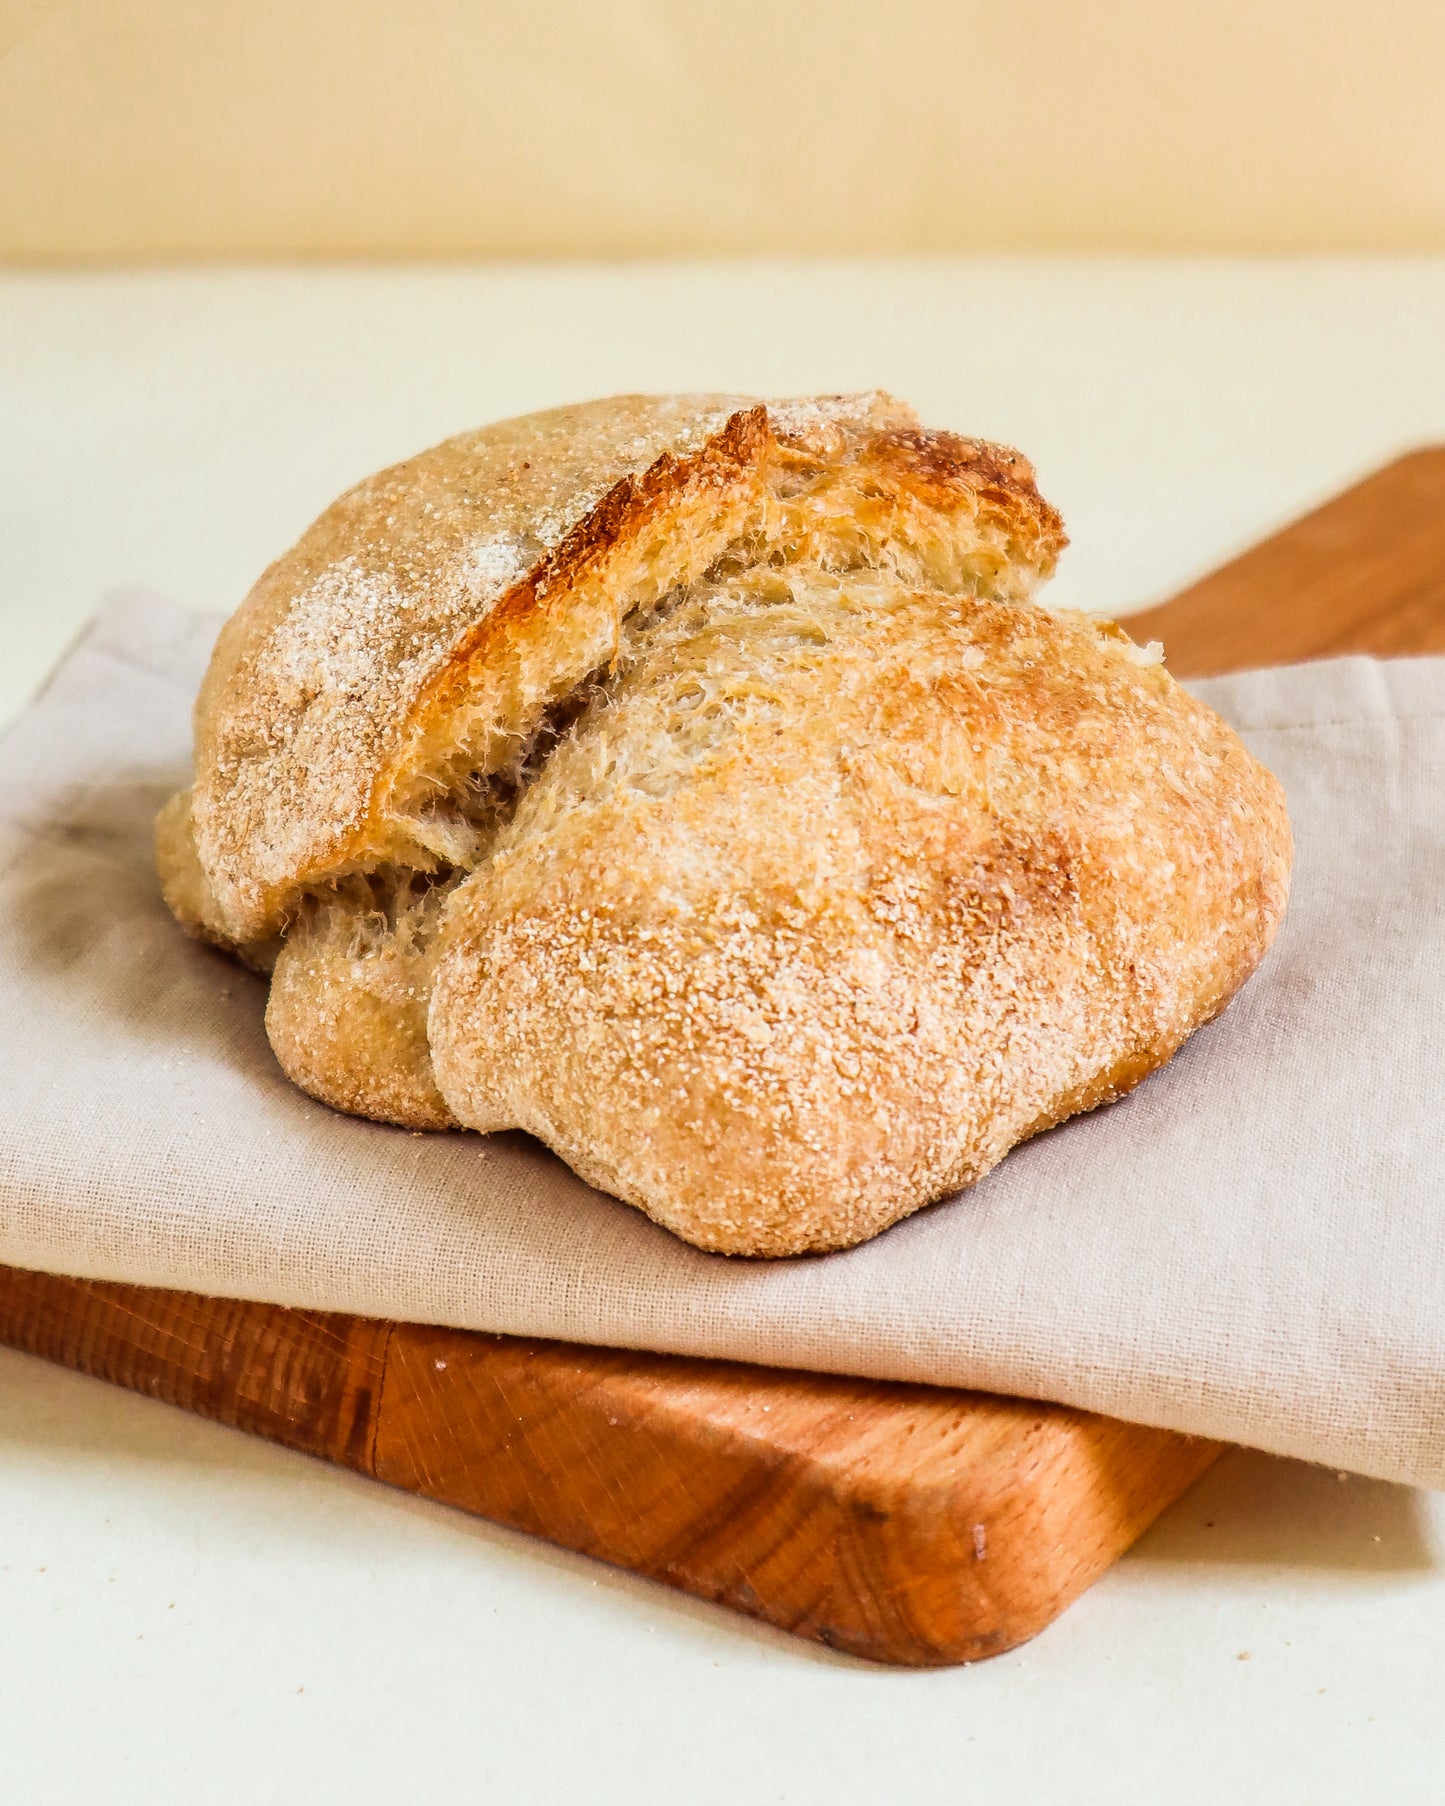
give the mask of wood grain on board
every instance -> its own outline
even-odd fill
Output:
[[[841,1650],[894,1664],[945,1664],[998,1653],[1036,1633],[1099,1576],[1220,1453],[1219,1445],[1059,1407],[954,1390],[873,1382],[361,1319],[0,1268],[0,1341],[641,1573]],[[1445,447],[1406,457],[1129,626],[1136,636],[1163,638],[1173,670],[1188,676],[1340,652],[1445,651]]]
[[[1209,676],[1266,664],[1284,664],[1354,652],[1382,657],[1445,652],[1445,445],[1414,451],[1383,468],[1157,608],[1127,617],[1125,624],[1135,640],[1162,639],[1169,668],[1181,676]]]

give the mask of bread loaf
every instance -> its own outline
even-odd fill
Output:
[[[763,1256],[847,1247],[984,1173],[1022,1139],[1130,1089],[1223,1006],[1265,953],[1286,904],[1291,842],[1279,787],[1227,727],[1112,623],[1039,605],[1065,536],[1016,452],[920,427],[908,407],[878,394],[765,404],[732,396],[625,397],[529,416],[456,438],[352,489],[269,571],[222,632],[196,708],[196,783],[161,813],[156,840],[166,898],[185,927],[272,973],[266,1026],[280,1062],[297,1084],[334,1107],[417,1128],[527,1129],[583,1175],[703,1249]]]

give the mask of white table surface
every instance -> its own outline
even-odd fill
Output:
[[[1081,1602],[1025,1649],[968,1670],[895,1673],[836,1657],[642,1581],[3,1350],[0,1357],[0,1789],[16,1803],[321,1800],[665,1803],[1015,1800],[1034,1803],[1431,1801],[1445,1798],[1445,1499],[1239,1451],[1228,1456]],[[883,385],[913,400],[932,422],[1013,441],[1028,451],[1075,538],[1058,585],[1074,601],[1125,611],[1160,597],[1397,451],[1445,434],[1445,263],[1194,264],[936,262],[916,264],[0,277],[0,715],[19,708],[107,588],[145,585],[199,607],[226,608],[336,491],[373,468],[486,418],[609,390],[713,387],[775,393]]]

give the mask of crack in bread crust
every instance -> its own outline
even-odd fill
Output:
[[[340,499],[262,579],[223,631],[198,700],[193,830],[214,903],[210,932],[238,944],[275,934],[306,888],[384,864],[429,864],[428,850],[407,835],[408,810],[420,794],[446,788],[457,752],[484,769],[507,761],[509,746],[606,656],[622,613],[697,577],[734,540],[768,531],[768,471],[788,453],[862,468],[875,482],[887,518],[903,506],[933,526],[938,544],[992,523],[1011,541],[1023,588],[1051,570],[1063,533],[1018,456],[945,434],[925,458],[909,409],[875,394],[769,406],[727,397],[629,397],[528,417],[456,439],[367,481]]]
[[[1126,1091],[1220,1007],[1262,956],[1285,906],[1290,840],[1278,788],[1227,729],[1112,623],[1052,614],[1032,601],[1065,539],[1018,453],[921,427],[902,404],[874,395],[764,404],[733,397],[624,398],[512,421],[450,442],[351,490],[268,572],[222,637],[197,709],[197,786],[163,812],[156,838],[168,902],[187,928],[274,970],[266,1025],[280,1062],[297,1084],[339,1108],[416,1127],[526,1128],[576,1168],[704,1248],[776,1255],[848,1245],[980,1174],[1029,1133]]]

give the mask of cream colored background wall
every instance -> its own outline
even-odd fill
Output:
[[[1052,0],[407,0],[0,0],[0,257],[20,262],[251,256],[574,255],[676,252],[1022,249],[1273,250],[1445,249],[1445,4],[1424,0]]]

